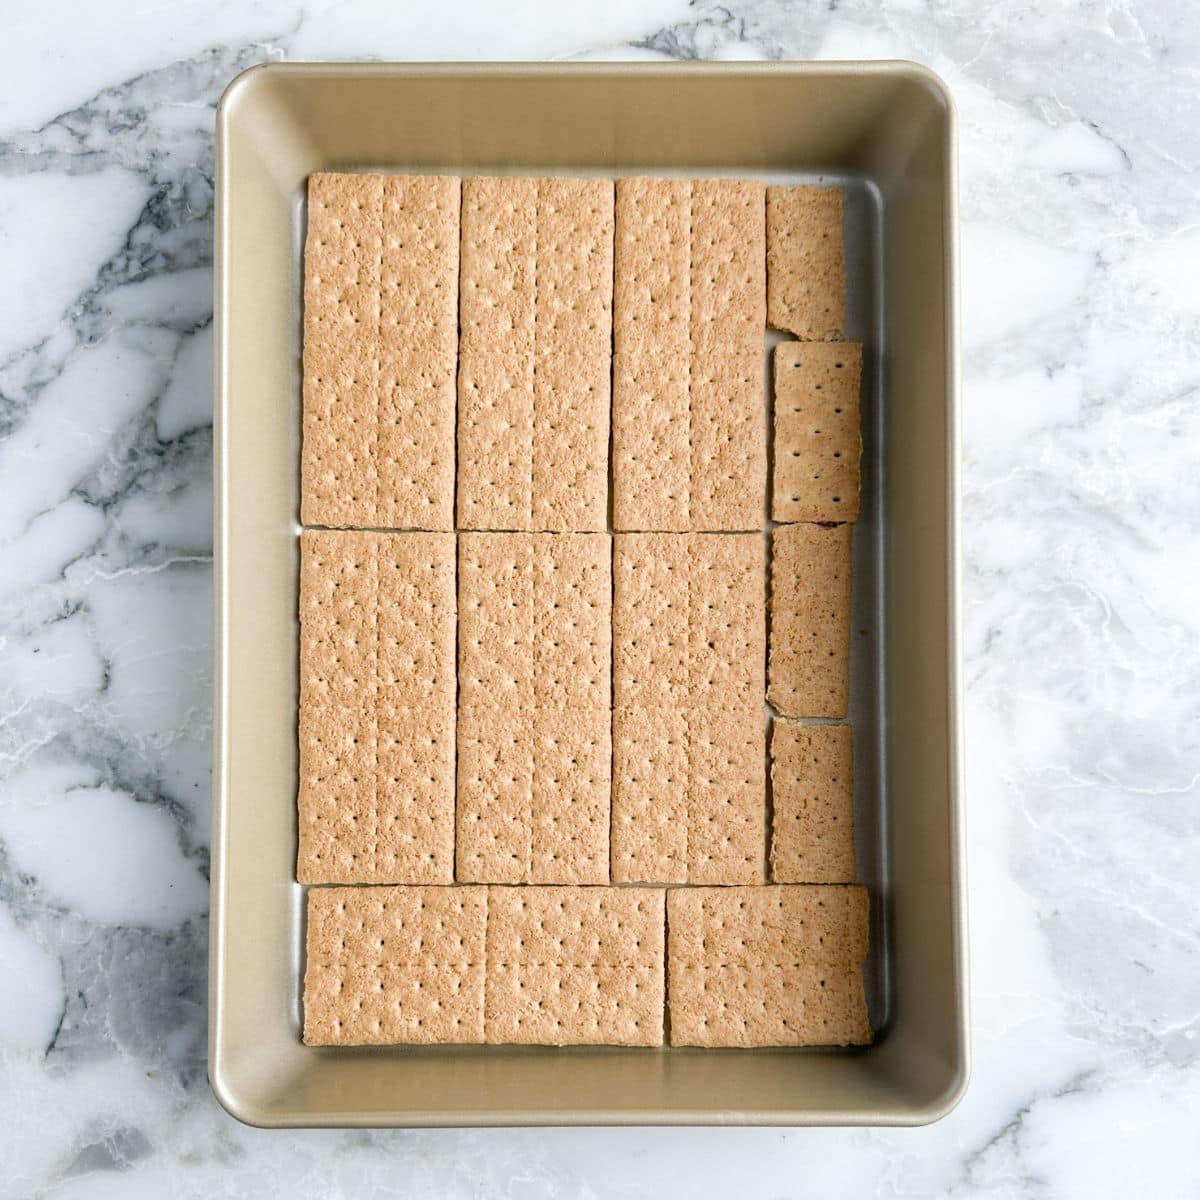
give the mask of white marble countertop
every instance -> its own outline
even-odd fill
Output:
[[[1200,25],[1186,0],[950,0],[746,0],[719,7],[674,0],[345,5],[319,0],[82,4],[45,0],[7,14],[0,49],[0,1122],[0,1197],[567,1197],[616,1196],[1197,1196],[1200,1181],[1200,528],[1196,460],[1200,437]],[[965,328],[965,647],[975,1066],[968,1097],[946,1121],[924,1130],[725,1130],[265,1132],[242,1127],[216,1106],[205,1079],[206,922],[211,720],[211,293],[214,101],[241,68],[266,58],[399,58],[915,58],[943,74],[960,104]]]

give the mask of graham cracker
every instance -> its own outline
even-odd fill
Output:
[[[763,543],[758,535],[616,534],[613,559],[614,767],[612,798],[612,875],[614,882],[761,882],[765,843],[765,725],[763,713],[765,639]]]
[[[845,271],[843,233],[844,190],[836,188],[779,185],[766,188],[767,321],[771,327],[793,333],[802,340],[820,340],[841,335],[845,324]]]
[[[853,747],[850,725],[797,725],[774,720],[771,734],[773,817],[771,860],[773,880],[780,883],[850,883],[856,878],[854,828]]]
[[[662,890],[635,887],[489,887],[488,906],[485,1034],[488,1043],[555,1044],[661,1045],[663,1038],[664,980],[664,899]]]
[[[458,308],[458,246],[460,183],[456,178],[313,173],[308,185],[308,228],[305,247],[301,520],[306,524],[450,530],[453,526],[454,420]]]
[[[613,518],[616,529],[633,531],[748,530],[762,525],[766,478],[766,433],[760,381],[764,325],[765,222],[763,185],[752,181],[720,180],[689,181],[630,178],[617,181],[613,337]]]
[[[860,886],[793,886],[672,889],[668,896],[668,986],[672,1045],[725,1046],[848,1045],[872,1041],[860,968],[868,951],[868,897]]]
[[[604,883],[608,881],[611,768],[611,625],[610,540],[603,534],[464,533],[459,541],[459,737],[456,874],[459,881],[515,883]]]
[[[479,178],[463,182],[458,440],[458,526],[463,529],[513,531],[603,531],[607,524],[607,451],[609,432],[612,284],[613,186],[606,180]]]
[[[455,722],[455,576],[453,535],[437,533],[388,534],[305,530],[300,537],[299,849],[296,874],[301,883],[445,883],[453,879]]]
[[[780,525],[772,533],[771,620],[768,699],[783,716],[844,718],[847,712],[849,684],[849,638],[851,614],[851,554],[853,525],[826,526],[807,524]]]
[[[772,499],[772,519],[783,522],[855,522],[859,514],[861,438],[859,397],[862,359],[861,346],[856,343],[811,343],[789,342],[778,345],[774,355],[774,473]]]
[[[313,888],[308,891],[303,1041],[309,1045],[477,1043],[484,1041],[484,1009],[487,889],[482,887],[388,887]]]

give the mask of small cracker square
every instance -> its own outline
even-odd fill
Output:
[[[487,888],[478,887],[421,887],[315,888],[308,890],[303,1041],[309,1045],[481,1043],[484,1039],[484,1006]]]
[[[672,1045],[725,1046],[849,1045],[870,1043],[872,1037],[860,969],[868,951],[868,898],[861,886],[786,886],[671,889],[668,898],[668,987]]]
[[[862,440],[860,424],[861,346],[856,343],[833,342],[811,343],[789,342],[777,345],[774,356],[774,420],[775,430],[772,517],[779,522],[851,522],[859,516]]]
[[[820,340],[841,335],[845,325],[845,269],[843,235],[843,215],[845,196],[843,189],[779,185],[766,188],[767,323],[770,327],[793,333],[802,340]]]
[[[772,533],[771,616],[768,699],[783,716],[845,718],[848,704],[851,607],[851,557],[853,525],[821,526],[807,523],[778,526]]]
[[[308,184],[308,228],[305,246],[301,519],[305,524],[450,530],[453,523],[455,377],[458,351],[458,260],[460,184],[457,178],[313,173]]]
[[[659,889],[594,887],[489,888],[485,1033],[488,1043],[557,1044],[661,1045],[663,1038],[664,974],[664,896]]]
[[[853,745],[850,725],[798,725],[774,720],[771,737],[773,809],[773,825],[771,858],[773,881],[780,883],[853,883],[856,873],[854,830]]]
[[[388,534],[305,530],[300,539],[299,845],[296,876],[303,883],[448,883],[453,879],[455,679],[454,645],[456,609],[453,535],[438,533]]]

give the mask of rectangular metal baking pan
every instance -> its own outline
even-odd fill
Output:
[[[936,1119],[954,1105],[967,1084],[968,1050],[959,696],[955,115],[941,81],[913,63],[871,63],[680,65],[261,65],[239,76],[224,94],[217,117],[216,382],[217,692],[211,931],[210,1079],[219,1101],[238,1118],[257,1125],[752,1124],[916,1124]],[[856,534],[853,681],[860,878],[871,887],[873,930],[866,982],[877,1042],[862,1051],[470,1047],[311,1049],[299,1043],[303,891],[295,882],[298,453],[301,256],[305,178],[312,170],[363,169],[455,173],[734,175],[788,181],[823,179],[847,187],[848,335],[864,341],[864,498]]]

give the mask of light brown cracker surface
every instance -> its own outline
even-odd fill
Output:
[[[842,224],[845,195],[841,189],[781,185],[766,188],[767,323],[773,328],[787,331],[804,340],[819,340],[840,335],[845,326],[845,268]]]
[[[617,534],[614,549],[614,771],[612,801],[612,874],[616,882],[753,882],[762,880],[765,836],[765,731],[762,702],[765,643],[763,542],[757,535],[664,534]]]
[[[304,1043],[311,1045],[344,1045],[412,1043],[478,1043],[484,1041],[484,1000],[487,888],[478,887],[311,888],[308,893],[304,1001]]]
[[[773,879],[779,883],[849,883],[855,879],[852,730],[848,725],[797,725],[775,720],[771,735],[773,818],[771,862]]]
[[[860,424],[861,346],[856,343],[810,343],[788,342],[777,345],[774,356],[774,470],[771,514],[776,521],[831,522],[856,521],[859,511],[862,441]]]
[[[602,531],[607,525],[607,460],[610,396],[613,186],[606,180],[475,178],[463,183],[458,441],[458,526],[475,530]]]
[[[301,520],[308,524],[449,530],[453,524],[454,420],[458,311],[458,246],[460,183],[455,178],[314,173],[309,180],[308,228],[305,251]]]
[[[844,718],[847,712],[848,696],[852,525],[824,526],[808,524],[780,525],[772,533],[771,616],[768,700],[785,716]]]
[[[765,270],[764,188],[754,181],[630,179],[617,182],[613,342],[613,516],[616,529],[633,531],[746,530],[761,527],[766,478],[765,411],[761,394]]]
[[[610,539],[604,534],[466,533],[459,540],[459,737],[456,878],[469,882],[600,883],[608,881],[611,768],[611,628]]]
[[[664,901],[661,889],[533,886],[518,888],[493,887],[489,889],[487,937],[486,1036],[488,1043],[661,1045],[663,1038],[664,973]]]
[[[817,1045],[863,1044],[872,1040],[860,970],[868,948],[868,910],[866,890],[856,886],[798,886],[671,889],[668,895],[668,987],[672,1045],[720,1046]]]
[[[385,534],[342,531],[304,531],[301,535],[300,616],[299,881],[309,883],[448,883],[453,877],[455,717],[455,576],[453,535],[433,533]]]

